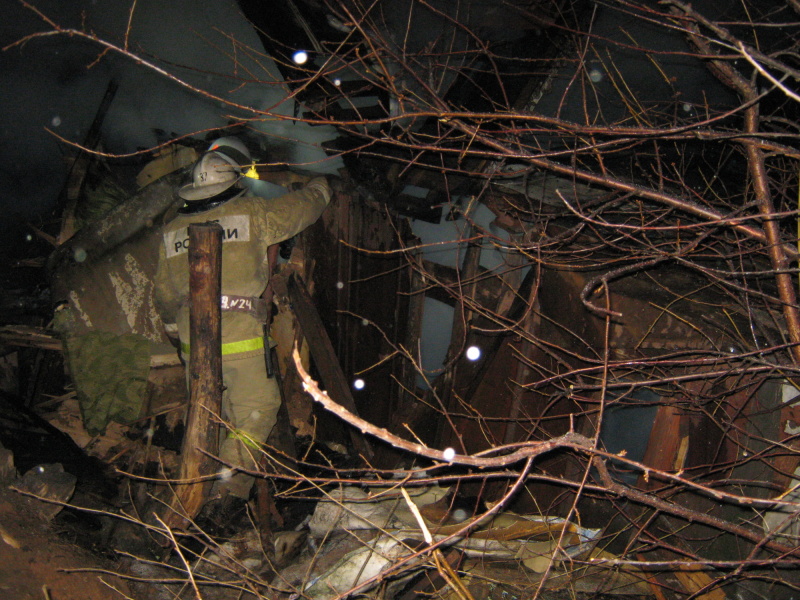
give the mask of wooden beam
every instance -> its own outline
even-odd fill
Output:
[[[448,363],[463,351],[469,331],[472,316],[472,312],[469,308],[471,302],[474,302],[477,285],[477,278],[482,248],[480,244],[468,244],[465,253],[463,266],[459,274],[456,284],[461,288],[457,297],[457,302],[454,312],[451,338],[446,359]],[[472,237],[472,228],[469,228],[468,237]]]
[[[8,347],[26,347],[63,352],[63,341],[51,330],[41,327],[22,325],[9,325],[0,327],[0,351]],[[170,351],[166,353],[156,354],[151,353],[150,362],[151,368],[182,365],[181,361],[176,351]]]
[[[189,226],[190,314],[190,342],[191,352],[189,362],[190,402],[186,430],[182,444],[179,477],[180,483],[175,486],[176,493],[172,503],[172,510],[163,521],[173,528],[185,528],[188,519],[193,519],[199,512],[206,500],[212,481],[197,482],[199,478],[213,475],[219,468],[219,464],[203,452],[218,454],[218,426],[214,416],[220,414],[222,393],[221,330],[221,310],[220,305],[222,250],[222,228],[216,223],[197,223]]]
[[[0,327],[0,348],[5,346],[28,347],[47,350],[62,351],[63,345],[61,340],[52,330],[48,330],[42,327],[19,325],[9,325]]]
[[[82,269],[110,254],[121,245],[143,231],[150,229],[158,222],[159,218],[171,208],[179,206],[184,201],[174,192],[182,177],[182,173],[173,173],[162,178],[140,190],[124,202],[114,208],[92,226],[84,227],[52,253],[47,262],[47,270],[54,279],[64,279],[72,269]]]
[[[118,84],[112,79],[108,84],[103,98],[83,144],[83,149],[79,150],[70,167],[62,196],[66,203],[62,200],[58,203],[63,205],[63,217],[61,231],[58,237],[58,244],[62,243],[73,236],[75,232],[75,213],[77,202],[84,185],[85,178],[90,166],[95,159],[95,155],[88,152],[84,149],[94,150],[99,144],[102,125],[106,115],[118,89]]]
[[[289,277],[287,284],[287,292],[302,331],[308,343],[314,363],[326,390],[333,399],[353,413],[358,414],[355,402],[335,351],[303,280],[298,274],[294,273]],[[368,440],[359,432],[350,427],[350,435],[355,448],[366,458],[371,459],[374,454]]]

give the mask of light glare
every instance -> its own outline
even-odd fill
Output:
[[[365,383],[363,379],[359,378],[355,380],[354,379],[353,386],[356,390],[360,390],[364,389],[365,385]]]
[[[307,52],[303,50],[298,50],[293,54],[292,59],[294,63],[298,65],[302,65],[307,62],[309,57]]]
[[[481,349],[476,346],[470,346],[466,352],[466,356],[468,360],[473,361],[477,361],[481,356]]]

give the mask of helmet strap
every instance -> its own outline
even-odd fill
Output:
[[[210,210],[244,193],[245,190],[241,189],[237,184],[228,189],[207,199],[191,201],[186,201],[182,207],[177,211],[181,214],[194,214]]]

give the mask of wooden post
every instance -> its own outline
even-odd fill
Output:
[[[181,451],[180,482],[175,488],[176,494],[172,503],[172,510],[164,520],[172,528],[185,528],[188,518],[195,518],[205,502],[212,482],[190,482],[198,478],[213,475],[219,468],[219,464],[201,451],[216,455],[218,451],[218,425],[213,416],[220,414],[222,390],[221,332],[221,311],[220,304],[222,248],[222,229],[216,222],[189,225],[190,313],[190,351],[189,366],[190,400],[186,429]]]

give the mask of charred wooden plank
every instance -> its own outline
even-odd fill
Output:
[[[293,274],[287,281],[287,291],[295,314],[305,337],[308,342],[311,353],[323,384],[331,397],[354,414],[358,414],[355,403],[335,351],[321,319],[314,306],[310,295],[302,279],[297,274]],[[357,430],[351,429],[350,433],[352,441],[356,449],[365,457],[369,458],[373,457],[373,451],[367,440]]]

